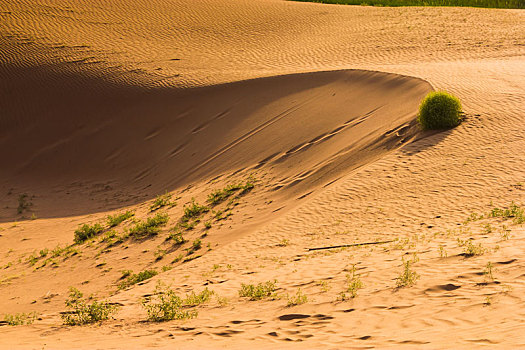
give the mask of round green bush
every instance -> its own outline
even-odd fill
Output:
[[[461,110],[461,104],[459,99],[445,92],[439,91],[435,92],[430,92],[423,100],[419,108],[419,112],[418,121],[424,129],[443,129],[455,127],[460,124],[461,120],[460,116]]]

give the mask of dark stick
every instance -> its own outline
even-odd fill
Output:
[[[369,245],[382,244],[394,242],[394,240],[388,240],[388,241],[368,242],[361,243],[349,244],[333,246],[322,247],[314,248],[308,248],[308,251],[320,250],[329,249],[339,248],[346,247],[358,246],[365,245]]]

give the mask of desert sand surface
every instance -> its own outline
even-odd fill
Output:
[[[77,349],[356,348],[525,348],[525,226],[514,218],[490,217],[492,209],[525,206],[525,11],[463,8],[385,8],[298,3],[278,0],[41,1],[0,1],[0,315],[37,312],[38,317],[32,325],[10,326],[0,321],[0,349]],[[208,288],[215,293],[208,302],[191,309],[199,312],[195,319],[149,322],[140,300],[152,294],[160,280],[182,296]],[[421,132],[415,120],[420,101],[429,91],[445,89],[461,99],[466,120],[458,127],[444,132]],[[109,320],[92,325],[65,326],[61,318],[70,286],[121,306]],[[251,182],[255,186],[201,213],[195,227],[182,230],[186,243],[177,245],[167,238],[192,200],[205,205],[209,194],[230,184]],[[134,217],[82,244],[73,244],[74,232],[81,224],[104,223],[107,216],[132,210]],[[158,234],[142,239],[114,239],[157,212],[169,214],[169,221]],[[238,295],[242,284],[275,281],[275,295],[255,302]],[[140,283],[119,290],[123,270],[155,269],[159,274]],[[403,258],[419,276],[414,286],[396,288],[396,280],[403,271]],[[354,298],[340,296],[348,287],[348,276],[357,276],[363,284]],[[151,211],[155,197],[168,191],[176,203]],[[380,241],[388,243],[311,251],[307,248]],[[480,253],[470,257],[465,251],[468,240],[481,245]],[[288,305],[299,290],[308,300],[300,305]],[[31,204],[17,210],[22,193]],[[202,240],[202,248],[190,250],[196,239]]]

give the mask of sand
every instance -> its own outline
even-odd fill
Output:
[[[381,8],[298,3],[275,0],[88,1],[1,1],[0,98],[0,289],[0,315],[37,311],[40,317],[34,324],[12,327],[0,324],[0,347],[9,349],[234,348],[388,348],[518,348],[524,346],[524,226],[510,219],[488,218],[464,223],[471,213],[488,213],[495,207],[525,204],[525,119],[525,14],[518,10],[455,8]],[[167,190],[178,204],[160,211],[170,214],[170,223],[156,236],[109,246],[98,237],[92,243],[75,246],[77,255],[38,258],[34,266],[27,259],[43,250],[73,244],[73,233],[80,224],[104,222],[107,215],[133,209],[137,221],[151,216],[151,199]],[[198,307],[197,319],[148,324],[140,299],[154,291],[157,280],[169,284],[181,295],[207,287],[221,297]],[[230,207],[232,216],[218,221],[211,210],[201,218],[213,225],[207,230],[202,223],[183,234],[189,242],[178,248],[165,239],[192,198],[203,204],[211,191],[253,176],[256,186],[230,205],[227,201],[213,208],[214,212]],[[414,121],[420,100],[432,89],[445,89],[461,98],[466,119],[458,128],[443,132],[421,132]],[[70,285],[122,305],[113,318],[97,325],[67,327],[60,320]],[[276,279],[277,300],[248,301],[237,294],[242,283],[257,283]],[[138,270],[172,268],[142,283],[121,291],[116,288],[123,270]],[[414,287],[396,288],[396,279],[402,271],[402,258],[417,260],[412,267],[420,275]],[[364,285],[355,298],[340,300],[353,265]],[[306,248],[395,239],[387,244],[309,252]],[[204,244],[191,261],[171,263],[200,236]],[[456,239],[482,243],[484,254],[468,258]],[[301,290],[309,299],[303,305],[287,306],[288,298]],[[32,205],[17,214],[18,197],[27,192]],[[483,274],[488,262],[494,265],[494,280]],[[134,224],[129,219],[115,229],[120,234]]]

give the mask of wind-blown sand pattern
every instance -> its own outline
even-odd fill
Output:
[[[90,1],[0,1],[0,160],[0,315],[37,311],[41,317],[32,325],[11,327],[0,324],[0,349],[234,348],[478,348],[519,348],[525,346],[524,225],[500,218],[465,221],[471,213],[488,213],[495,207],[525,204],[525,12],[518,10],[458,8],[382,8],[298,3],[276,0]],[[153,197],[170,190],[178,205],[160,210],[170,214],[170,224],[158,235],[143,241],[130,240],[107,248],[98,236],[92,244],[78,246],[78,255],[40,258],[33,266],[27,258],[43,249],[73,244],[73,233],[80,224],[104,222],[106,215],[134,209],[137,219],[147,218]],[[208,231],[201,224],[183,234],[189,242],[182,248],[171,247],[165,239],[192,198],[203,204],[211,191],[252,175],[257,179],[254,189],[240,198],[227,220],[214,221],[209,212],[203,220],[213,221]],[[158,280],[169,284],[181,295],[207,287],[229,302],[214,300],[197,308],[197,319],[149,324],[139,300],[152,293]],[[420,101],[431,89],[444,89],[460,97],[466,120],[456,129],[437,133],[419,131],[415,119]],[[114,318],[97,325],[65,327],[60,318],[70,285],[122,305]],[[238,296],[240,285],[277,279],[279,300],[248,301]],[[174,267],[124,291],[116,288],[123,270],[140,271],[170,265]],[[402,271],[402,258],[419,260],[412,267],[420,276],[414,286],[396,289],[396,279]],[[353,265],[364,285],[355,299],[339,300]],[[204,233],[200,258],[169,264]],[[309,252],[305,248],[394,239],[386,244]],[[456,239],[482,243],[483,255],[468,257]],[[300,289],[309,298],[305,304],[287,307],[287,297]],[[18,195],[28,193],[34,205],[17,215]],[[494,265],[494,280],[482,273],[488,261]],[[133,225],[128,220],[115,229],[120,232]]]

